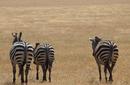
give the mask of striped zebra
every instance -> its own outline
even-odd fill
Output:
[[[36,79],[39,80],[39,73],[38,75],[39,68],[39,64],[41,66],[43,74],[43,81],[47,81],[46,76],[47,69],[49,72],[49,82],[51,82],[51,72],[52,66],[54,59],[54,47],[53,49],[52,45],[48,44],[44,44],[36,43],[36,45],[34,49],[34,63],[36,66],[36,71],[37,69],[36,75]]]
[[[113,81],[112,74],[112,72],[118,57],[118,50],[117,45],[113,42],[109,40],[103,40],[100,38],[96,36],[95,38],[90,38],[90,40],[92,43],[93,55],[95,58],[96,62],[98,66],[99,72],[99,78],[100,82],[102,78],[101,77],[101,65],[104,65],[104,69],[105,77],[106,83],[107,81],[107,69],[109,72],[110,76],[109,77],[109,81],[113,82],[111,81]]]
[[[14,38],[12,47],[10,51],[10,58],[13,70],[13,82],[15,85],[16,75],[16,65],[18,65],[19,69],[19,76],[21,76],[21,82],[23,85],[24,81],[24,65],[26,65],[25,74],[25,82],[27,85],[28,79],[28,75],[30,67],[31,61],[33,57],[33,49],[32,45],[28,44],[30,43],[24,42],[21,40],[22,33],[21,31],[18,37],[18,33],[12,33],[12,34]]]

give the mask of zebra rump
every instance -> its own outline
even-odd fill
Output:
[[[22,42],[17,42],[15,43],[14,43],[10,52],[10,56],[11,62],[13,65],[17,65],[16,64],[24,66],[26,63],[26,69],[30,69],[30,65],[33,57],[33,49],[32,45],[28,44],[30,43]],[[19,75],[21,75],[21,72],[19,68]]]
[[[108,40],[104,40],[104,41],[99,42],[96,47],[95,50],[95,51],[94,55],[98,58],[98,62],[102,64],[105,64],[107,61],[109,63],[116,62],[118,57],[118,49],[116,44],[115,43]]]
[[[44,44],[42,45],[38,45],[35,47],[34,54],[34,64],[46,64],[49,65],[47,64],[51,65],[53,63],[54,59],[54,47],[53,49],[52,45],[48,44]]]

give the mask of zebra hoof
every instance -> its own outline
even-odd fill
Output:
[[[12,85],[15,85],[15,82],[13,82]]]
[[[102,78],[100,76],[99,80],[101,83]]]
[[[24,85],[24,83],[21,83],[21,85]]]
[[[24,84],[25,81],[23,80],[22,79],[21,84]]]
[[[49,80],[49,83],[51,83],[51,80]]]
[[[109,82],[113,82],[113,80],[111,79],[109,79]]]
[[[112,83],[113,81],[113,79],[109,79],[109,82]]]
[[[46,82],[47,80],[48,79],[43,79],[43,82]]]
[[[36,79],[37,80],[39,80],[38,76]]]
[[[105,79],[107,84],[108,79],[106,78]]]

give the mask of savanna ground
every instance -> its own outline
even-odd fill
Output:
[[[118,44],[119,48],[119,53],[120,55],[116,65],[113,72],[114,81],[111,85],[130,85],[130,70],[129,72],[130,64],[130,9],[130,5],[125,5],[117,4],[115,5],[92,5],[84,6],[54,7],[1,7],[0,10],[0,67],[0,85],[12,85],[12,70],[9,58],[9,52],[12,42],[13,38],[11,34],[13,32],[18,32],[23,31],[23,37],[22,35],[23,40],[27,41],[35,45],[35,42],[46,42],[50,43],[54,46],[55,50],[55,61],[53,65],[52,76],[52,83],[45,82],[41,84],[42,77],[42,73],[40,73],[40,79],[38,82],[35,78],[35,65],[32,64],[31,67],[32,68],[29,74],[29,85],[86,85],[106,85],[103,72],[102,74],[103,79],[101,83],[98,80],[98,69],[94,59],[92,53],[91,45],[89,41],[89,37],[94,37],[95,35],[99,36],[103,38],[112,40]],[[17,79],[15,84],[20,85],[20,78],[18,78],[18,72],[16,74]]]

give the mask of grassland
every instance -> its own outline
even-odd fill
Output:
[[[12,40],[11,32],[16,32],[23,31],[23,39],[33,44],[33,45],[37,42],[49,42],[54,46],[55,50],[55,61],[53,66],[52,77],[52,83],[44,82],[46,83],[41,83],[42,73],[40,76],[40,81],[35,81],[35,67],[32,63],[31,67],[33,69],[30,71],[29,78],[29,85],[86,85],[106,85],[105,80],[100,83],[98,80],[98,71],[97,66],[93,57],[92,58],[92,53],[91,46],[89,41],[89,37],[94,37],[95,35],[99,36],[103,38],[112,40],[118,44],[119,48],[119,52],[120,56],[114,69],[113,75],[114,77],[114,81],[111,85],[130,85],[130,70],[129,72],[130,65],[129,60],[130,62],[130,5],[125,5],[118,4],[114,5],[93,5],[85,6],[53,7],[0,7],[0,64],[0,85],[11,85],[12,81],[12,70],[9,58],[9,51],[11,46]],[[20,79],[17,75],[17,85],[21,84],[20,83]],[[102,74],[103,79],[105,74]]]

